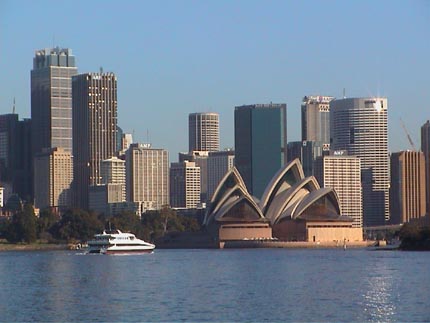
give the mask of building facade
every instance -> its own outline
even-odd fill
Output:
[[[71,188],[73,177],[73,158],[70,152],[67,151],[62,148],[54,148],[50,149],[46,148],[43,152],[36,154],[34,161],[34,193],[35,191],[34,201],[35,207],[40,209],[47,208],[53,208],[62,211],[70,207],[72,194]]]
[[[421,151],[423,152],[425,160],[426,185],[426,213],[430,215],[430,122],[428,119],[425,124],[421,127]]]
[[[168,152],[163,149],[152,149],[149,144],[139,144],[135,143],[130,145],[126,153],[126,170],[127,192],[127,201],[134,202],[142,202],[144,209],[160,209],[164,206],[169,204],[169,159]]]
[[[287,147],[288,163],[296,158],[297,158],[301,161],[305,176],[310,176],[314,175],[314,163],[316,159],[326,153],[328,153],[327,148],[328,146],[319,141],[298,141],[294,142],[288,142]]]
[[[90,186],[89,191],[89,209],[98,213],[102,213],[106,215],[111,215],[109,205],[112,203],[118,203],[125,202],[123,199],[123,184],[114,184],[110,183],[108,184],[102,184]]]
[[[74,205],[84,209],[88,209],[89,186],[97,185],[102,183],[102,179],[100,171],[100,161],[114,157],[116,153],[117,109],[117,77],[112,73],[88,73],[74,76],[72,81],[73,95],[73,144],[74,166]]]
[[[188,120],[189,122],[189,152],[196,151],[219,151],[220,146],[219,131],[219,117],[218,113],[191,113]]]
[[[209,201],[210,201],[218,185],[226,173],[234,167],[235,152],[232,150],[228,150],[224,151],[214,152],[209,153],[207,164],[207,197]]]
[[[330,96],[305,96],[302,101],[301,112],[302,141],[310,141],[321,142],[329,150],[330,140],[330,102],[335,98]]]
[[[418,219],[425,216],[426,212],[426,193],[425,160],[423,152],[409,151],[402,151],[391,154],[391,176],[390,199],[391,223],[396,224],[406,223],[413,219]]]
[[[170,203],[173,208],[197,208],[201,202],[200,197],[200,190],[201,186],[200,181],[200,167],[197,166],[195,162],[185,161],[184,162],[172,163],[170,169]]]
[[[235,165],[241,174],[243,179],[250,194],[259,198],[263,193],[266,186],[272,177],[287,161],[287,137],[286,114],[286,104],[271,104],[263,104],[247,105],[235,107]]]
[[[32,131],[32,147],[33,155],[40,152],[45,148],[50,148],[61,147],[66,151],[72,153],[72,77],[77,74],[77,70],[75,57],[72,53],[71,49],[64,49],[57,47],[56,48],[37,50],[33,61],[33,68],[31,72],[31,109]]]
[[[349,98],[330,101],[331,143],[332,150],[346,150],[350,155],[354,155],[360,158],[361,162],[361,168],[363,195],[363,222],[364,226],[373,226],[385,224],[389,219],[389,200],[390,170],[388,147],[388,131],[387,118],[388,106],[386,98]]]
[[[347,216],[353,218],[353,225],[351,226],[361,228],[363,225],[362,191],[361,184],[361,166],[360,159],[355,156],[348,156],[346,151],[331,151],[330,155],[318,157],[315,162],[315,176],[322,187],[330,187],[334,189],[338,196],[342,216]]]
[[[122,197],[120,201],[114,201],[117,202],[126,201],[126,173],[125,160],[120,159],[116,157],[111,158],[107,159],[100,162],[101,184],[114,184],[121,185],[122,189],[121,190],[121,195]]]
[[[196,166],[200,167],[200,186],[201,184],[200,192],[201,196],[200,197],[200,202],[207,202],[208,198],[208,159],[210,152],[208,151],[192,151],[188,153],[179,153],[179,162],[190,161],[195,162]]]

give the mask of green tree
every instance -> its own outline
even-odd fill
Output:
[[[139,238],[144,238],[144,232],[142,224],[139,217],[134,212],[126,211],[114,216],[109,219],[110,223],[112,229],[118,229],[124,232],[131,232],[135,234]]]
[[[13,243],[22,242],[31,243],[35,241],[37,236],[37,231],[36,218],[34,214],[34,210],[32,205],[27,203],[24,206],[22,210],[17,212],[13,215],[11,220],[6,230],[5,236],[8,241]]]
[[[90,213],[80,209],[73,209],[65,212],[61,219],[52,229],[52,231],[55,237],[62,240],[76,240],[85,241],[91,238],[97,233],[103,230],[103,226],[102,222],[98,219],[96,214],[91,212]]]
[[[50,240],[51,238],[50,230],[60,219],[60,217],[51,210],[53,209],[47,208],[40,211],[39,217],[37,221],[37,231],[39,239],[45,239]]]

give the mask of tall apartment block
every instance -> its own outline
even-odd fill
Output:
[[[421,127],[421,151],[423,152],[425,160],[426,185],[426,213],[430,215],[430,122],[428,119],[425,124]]]
[[[184,161],[185,162],[172,163],[170,170],[170,203],[173,208],[197,208],[201,201],[200,198],[200,167],[196,166],[196,162]]]
[[[34,202],[36,208],[53,208],[61,212],[71,206],[71,198],[72,194],[71,190],[71,186],[73,178],[73,158],[70,152],[58,147],[50,149],[45,148],[43,152],[36,154],[34,161],[34,193],[35,191]]]
[[[101,184],[107,185],[108,184],[114,184],[121,185],[121,199],[117,202],[126,201],[126,170],[125,161],[116,157],[111,157],[111,158],[101,161],[100,164]]]
[[[334,150],[346,150],[350,155],[354,155],[360,158],[361,162],[362,185],[363,191],[363,220],[364,226],[384,225],[389,219],[389,200],[390,170],[388,150],[388,137],[387,116],[388,106],[386,98],[348,98],[344,99],[334,100],[330,102],[330,108],[331,148]]]
[[[219,151],[220,144],[219,133],[219,117],[218,113],[190,113],[189,116],[189,152],[195,151]]]
[[[33,149],[33,155],[42,151],[43,148],[50,148],[61,147],[66,151],[72,153],[72,77],[77,74],[77,69],[75,59],[71,49],[64,49],[57,47],[55,48],[49,48],[36,51],[33,61],[33,69],[31,72],[31,110]]]
[[[311,141],[320,142],[326,146],[324,147],[328,150],[330,142],[330,102],[335,98],[330,96],[305,96],[302,101],[301,110],[302,141]]]
[[[233,150],[225,150],[227,151],[210,152],[207,160],[207,200],[210,201],[219,183],[227,172],[234,167],[235,153]]]
[[[112,73],[88,73],[74,76],[72,80],[73,98],[73,144],[74,166],[74,202],[75,206],[88,210],[89,186],[100,184],[102,183],[102,178],[100,170],[100,161],[114,157],[116,153],[117,111],[117,77]]]
[[[235,164],[241,175],[249,192],[258,198],[261,197],[267,185],[276,172],[287,162],[287,137],[286,114],[286,104],[278,104],[271,103],[265,104],[246,105],[235,107]]]
[[[126,168],[127,190],[127,200],[131,202],[142,202],[145,209],[160,209],[164,206],[169,204],[169,159],[168,152],[163,149],[157,149],[151,148],[149,144],[142,144],[132,143],[126,153]]]
[[[363,223],[362,193],[361,182],[361,166],[360,159],[355,156],[348,156],[346,151],[330,151],[329,155],[318,157],[315,162],[315,176],[322,187],[330,187],[334,188],[339,198],[341,209],[341,215],[353,218],[353,227],[362,227]]]
[[[402,151],[391,154],[391,176],[390,199],[391,224],[400,224],[408,222],[413,219],[417,219],[425,216],[426,212],[425,193],[426,195],[425,176],[425,160],[423,152],[409,151]]]

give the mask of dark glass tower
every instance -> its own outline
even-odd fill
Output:
[[[74,181],[74,205],[87,210],[89,203],[89,186],[101,184],[100,163],[103,160],[108,159],[116,155],[117,141],[116,143],[117,129],[117,77],[112,73],[90,73],[78,75],[73,77],[72,85],[73,89],[73,149],[74,163],[73,167]]]
[[[235,108],[235,164],[246,184],[248,191],[253,195],[259,198],[261,197],[268,183],[275,174],[284,164],[287,160],[287,149],[286,104],[271,104],[262,104],[239,106]]]

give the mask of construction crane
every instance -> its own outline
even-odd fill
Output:
[[[401,117],[400,118],[400,122],[403,129],[411,146],[414,151],[416,151],[416,148],[408,131]]]

